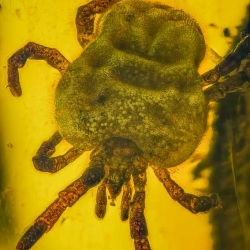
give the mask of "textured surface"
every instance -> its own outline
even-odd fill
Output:
[[[74,179],[81,175],[82,170],[86,168],[88,160],[88,154],[56,174],[50,175],[34,170],[31,159],[41,142],[50,137],[55,130],[55,123],[53,119],[53,107],[54,93],[50,87],[56,86],[60,78],[60,74],[44,62],[31,60],[21,72],[23,92],[23,98],[12,98],[6,88],[6,63],[9,56],[29,41],[33,41],[59,50],[71,61],[78,57],[82,50],[77,41],[74,26],[74,20],[77,8],[85,2],[84,0],[69,2],[65,0],[43,1],[32,1],[26,2],[13,0],[7,7],[3,3],[9,3],[9,0],[3,0],[0,18],[6,18],[1,22],[3,35],[2,39],[1,70],[2,90],[0,94],[2,120],[1,125],[2,152],[3,168],[2,181],[3,187],[1,191],[3,197],[1,205],[6,207],[6,213],[1,209],[1,215],[13,226],[13,230],[1,224],[1,236],[0,249],[12,250],[24,231],[36,217],[56,196],[57,192],[65,187]],[[60,219],[59,223],[37,244],[36,249],[55,250],[55,244],[57,249],[115,249],[119,248],[125,250],[134,249],[133,243],[130,239],[128,223],[123,223],[119,220],[120,212],[119,206],[114,207],[108,206],[107,215],[103,221],[97,220],[93,211],[94,207],[96,190],[92,190],[84,197]],[[210,228],[207,223],[208,213],[198,216],[188,212],[176,202],[171,199],[162,185],[156,178],[150,168],[147,172],[148,180],[146,191],[146,215],[148,223],[151,242],[153,249],[202,249],[211,250]],[[223,56],[227,49],[228,38],[223,37],[223,27],[229,27],[232,32],[241,19],[243,0],[239,2],[218,1],[170,0],[165,3],[183,9],[189,3],[188,13],[192,14],[201,25],[206,37],[206,43]],[[190,190],[199,189],[207,184],[206,174],[202,174],[202,178],[197,181],[192,180],[188,170],[190,166],[186,165],[182,168],[177,168],[175,176],[182,185]],[[209,26],[209,22],[213,22],[215,26]],[[226,223],[217,221],[224,227]],[[207,70],[213,67],[205,65]],[[227,233],[232,231],[225,227]],[[63,153],[67,150],[64,145]],[[224,46],[224,51],[219,48]],[[226,249],[222,244],[221,249]],[[217,182],[221,183],[220,177]],[[179,240],[181,234],[182,240]]]
[[[99,22],[97,37],[85,50],[79,58],[71,64],[59,83],[56,92],[56,118],[59,125],[60,132],[71,144],[84,150],[91,150],[102,140],[112,137],[117,136],[131,139],[143,150],[151,163],[168,167],[176,165],[186,160],[196,148],[205,130],[206,118],[206,106],[201,87],[201,81],[197,71],[197,68],[205,53],[205,47],[202,34],[198,26],[190,16],[184,12],[167,6],[139,1],[122,1],[111,8]]]

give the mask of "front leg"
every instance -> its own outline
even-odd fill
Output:
[[[8,86],[13,96],[22,96],[22,90],[20,85],[19,78],[18,68],[22,68],[26,63],[27,59],[44,60],[50,65],[58,70],[61,74],[67,69],[69,65],[69,61],[57,50],[53,48],[49,48],[32,42],[30,42],[19,50],[9,58],[8,63]]]
[[[200,212],[204,212],[208,211],[213,208],[218,207],[222,207],[220,199],[218,195],[217,194],[213,194],[209,196],[196,196],[192,194],[185,193],[183,189],[174,181],[171,178],[169,173],[166,168],[153,167],[153,169],[156,175],[160,182],[162,182],[165,188],[171,197],[171,198],[175,200],[191,212],[195,214]]]
[[[63,168],[80,156],[83,152],[83,150],[73,147],[67,151],[64,155],[60,155],[55,157],[51,157],[55,152],[56,151],[55,147],[61,142],[62,138],[62,137],[59,132],[57,132],[53,134],[53,135],[50,139],[42,143],[36,154],[32,159],[34,165],[36,169],[45,172],[55,173]]]
[[[63,190],[59,194],[57,199],[47,207],[45,211],[40,215],[25,233],[21,238],[17,245],[16,249],[21,250],[28,250],[46,233],[51,229],[58,220],[67,207],[71,207],[91,188],[97,185],[103,178],[105,173],[104,168],[104,160],[94,156],[90,161],[90,165],[85,171],[81,177],[76,180]]]

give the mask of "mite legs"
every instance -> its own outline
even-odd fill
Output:
[[[209,71],[202,75],[203,78],[208,84],[217,82],[220,78],[221,77],[227,75],[240,66],[242,60],[246,58],[250,52],[250,35],[248,35],[239,43],[235,50],[230,53],[213,69]]]
[[[51,156],[55,153],[56,149],[55,150],[56,145],[60,143],[62,139],[62,136],[58,133],[60,132],[57,132],[53,134],[53,135],[50,139],[42,143],[35,156],[32,158],[35,168],[41,171],[54,173],[61,169],[67,165],[72,162],[83,153],[83,151],[79,149],[73,147],[70,149],[63,155],[52,157]]]
[[[160,182],[162,182],[165,188],[168,192],[172,199],[176,200],[180,204],[191,212],[195,214],[200,212],[204,212],[208,211],[212,208],[221,206],[221,203],[219,198],[217,194],[213,194],[209,196],[196,196],[191,194],[185,193],[183,189],[174,181],[171,178],[169,173],[166,169],[154,167],[153,169],[156,175]]]
[[[85,171],[82,176],[67,187],[59,193],[58,198],[50,205],[47,208],[35,221],[33,225],[27,230],[18,243],[16,249],[21,250],[27,250],[31,248],[42,236],[42,235],[50,230],[58,220],[63,212],[69,207],[73,206],[79,199],[83,195],[91,188],[98,184],[104,176],[104,167],[99,160],[92,159],[89,167]]]
[[[223,81],[219,81],[210,86],[204,90],[204,92],[205,96],[208,101],[216,101],[225,97],[228,93],[237,92],[242,90],[245,88],[249,88],[250,84],[250,74],[249,76],[243,71],[241,71],[227,78]]]
[[[96,14],[99,14],[103,12],[109,7],[115,3],[119,1],[120,0],[94,0],[78,8],[76,19],[77,34],[78,40],[81,46],[83,47],[89,43],[93,37],[94,35],[94,23]]]
[[[107,199],[106,190],[106,186],[105,179],[102,184],[98,187],[96,198],[95,212],[98,218],[99,218],[103,219],[106,213]]]
[[[148,231],[145,217],[144,213],[145,203],[145,194],[146,176],[146,172],[144,171],[142,172],[137,174],[133,174],[134,183],[135,187],[135,192],[131,205],[130,216],[129,220],[130,224],[130,230],[131,236],[134,240],[135,250],[151,250],[149,242],[147,237],[148,235]]]
[[[106,187],[106,181],[104,180],[100,186],[98,188],[96,197],[96,201],[95,212],[98,218],[99,218],[103,219],[106,213],[107,200]],[[132,194],[132,187],[130,181],[129,181],[123,185],[123,192],[121,204],[121,219],[122,221],[126,221],[128,219],[129,215],[130,206]]]
[[[241,91],[245,89],[249,88],[250,82],[250,62],[249,58],[250,52],[250,35],[248,35],[239,43],[235,50],[230,53],[213,69],[203,74],[202,77],[204,81],[204,86],[210,84],[212,85],[204,90],[204,93],[208,101],[216,101],[225,97],[229,93]],[[222,76],[227,76],[221,81],[219,81]],[[236,70],[236,72],[232,71]],[[231,75],[227,75],[231,73]]]
[[[128,219],[129,215],[130,206],[132,194],[132,187],[130,181],[129,181],[123,185],[123,192],[121,204],[121,219],[122,221],[126,221]]]
[[[53,48],[49,48],[35,43],[30,42],[19,50],[9,58],[8,63],[8,86],[13,96],[21,96],[22,92],[21,85],[20,87],[18,68],[22,68],[25,64],[27,59],[44,60],[50,65],[58,70],[61,74],[68,68],[69,62],[59,51]]]

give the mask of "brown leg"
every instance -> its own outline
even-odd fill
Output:
[[[217,194],[213,194],[209,196],[196,196],[191,194],[185,193],[183,189],[174,181],[171,178],[169,173],[167,169],[154,167],[153,169],[156,175],[160,182],[162,182],[172,199],[173,199],[180,203],[180,204],[191,212],[195,214],[201,212],[205,212],[210,210],[211,208],[220,207],[222,206],[218,195]]]
[[[209,71],[202,75],[202,76],[204,80],[208,84],[217,82],[220,78],[221,77],[227,75],[240,66],[242,60],[246,58],[249,55],[250,51],[250,35],[248,35],[239,43],[235,50],[230,53],[213,69]]]
[[[27,250],[31,248],[42,236],[42,235],[50,230],[58,220],[63,212],[69,207],[73,206],[79,199],[83,195],[91,188],[98,184],[104,176],[104,163],[102,166],[98,160],[96,163],[94,158],[90,163],[91,166],[87,168],[81,177],[75,181],[62,191],[59,193],[59,197],[50,205],[47,208],[35,221],[33,225],[27,230],[18,243],[16,249],[23,250]]]
[[[55,68],[61,73],[62,73],[68,68],[69,62],[59,51],[53,48],[50,48],[30,42],[19,50],[9,58],[8,63],[8,86],[11,92],[15,96],[21,96],[22,92],[19,80],[18,68],[22,68],[25,64],[27,59],[44,60],[50,65]]]
[[[145,171],[133,176],[135,189],[135,193],[131,204],[130,219],[130,230],[131,236],[134,240],[135,250],[151,250],[149,242],[147,238],[148,234],[148,231],[146,221],[144,214],[145,202],[145,193],[146,177],[146,173]]]
[[[123,192],[121,204],[121,220],[123,221],[127,220],[129,216],[129,212],[131,200],[132,194],[132,187],[130,181],[129,182],[124,184],[123,187]]]
[[[55,153],[55,149],[56,145],[60,143],[62,139],[61,135],[57,131],[49,140],[42,143],[36,154],[32,159],[34,165],[36,169],[45,172],[55,173],[67,165],[72,162],[82,154],[83,152],[82,150],[74,148],[74,147],[69,150],[63,155],[58,156],[54,157],[50,157]]]
[[[223,98],[229,93],[241,91],[250,87],[250,74],[248,77],[247,74],[243,71],[241,71],[227,78],[223,81],[219,81],[210,86],[204,90],[204,93],[206,98],[208,102],[211,101],[218,101],[218,100]]]
[[[102,13],[104,11],[109,7],[115,3],[119,1],[120,0],[93,0],[87,4],[80,7],[79,7],[77,12],[76,19],[77,34],[78,40],[81,46],[83,47],[90,42],[94,34],[94,25],[95,15],[98,14]]]
[[[95,212],[98,218],[104,218],[104,217],[106,213],[107,200],[106,189],[106,184],[105,179],[102,184],[98,187],[96,198],[96,201]]]

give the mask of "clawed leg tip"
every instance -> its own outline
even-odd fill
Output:
[[[17,250],[29,250],[42,236],[47,230],[48,229],[48,225],[42,221],[37,221],[30,227],[22,237],[18,243],[16,247]]]
[[[218,193],[215,193],[211,195],[212,201],[213,199],[214,207],[214,208],[223,209],[224,207],[222,202],[220,198]]]
[[[14,97],[20,97],[22,95],[22,91],[21,88],[13,88],[12,85],[10,85],[10,84],[6,86],[7,89],[8,87],[11,93]]]
[[[204,85],[205,86],[209,84],[211,84],[217,82],[220,78],[220,72],[219,74],[218,70],[211,70],[207,72],[202,75],[202,79],[206,82],[203,83]]]
[[[16,250],[29,250],[31,246],[29,247],[28,248],[27,244],[24,244],[26,243],[21,239],[17,244],[16,246]]]

